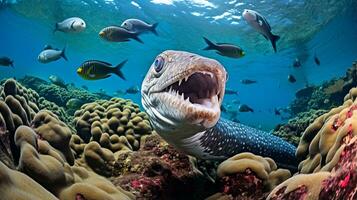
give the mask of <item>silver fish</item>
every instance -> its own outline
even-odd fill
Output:
[[[135,32],[140,34],[148,32],[152,32],[153,34],[158,35],[157,31],[156,33],[156,28],[158,25],[158,23],[150,24],[147,23],[141,20],[137,19],[127,19],[121,24],[121,28],[122,27],[128,30],[128,31]]]
[[[61,22],[59,22],[55,24],[55,28],[54,32],[59,31],[69,33],[77,33],[81,32],[86,28],[86,24],[84,20],[80,18],[76,17],[73,17],[66,19]]]
[[[244,19],[257,31],[263,35],[266,39],[271,41],[274,51],[277,52],[276,43],[280,38],[280,36],[272,34],[271,29],[271,27],[264,16],[263,16],[257,12],[252,10],[245,9],[242,14]]]
[[[55,49],[48,45],[47,44],[41,53],[40,53],[38,57],[38,61],[42,63],[47,63],[52,62],[58,60],[62,57],[63,58],[67,61],[69,61],[68,60],[65,54],[65,49],[67,48],[63,48],[63,50]]]

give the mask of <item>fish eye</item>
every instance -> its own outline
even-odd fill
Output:
[[[228,73],[226,73],[226,81],[228,81],[229,77]]]
[[[81,24],[82,25],[84,25],[83,21]]]
[[[154,68],[157,73],[161,71],[164,65],[164,59],[160,56],[157,58],[156,59],[154,63]]]

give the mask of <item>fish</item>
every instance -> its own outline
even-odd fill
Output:
[[[63,88],[67,89],[67,84],[65,84],[65,82],[59,77],[54,75],[50,75],[49,78],[50,82],[53,84]]]
[[[82,85],[81,88],[83,88],[85,90],[89,90],[88,86],[84,85]]]
[[[204,50],[216,50],[216,53],[220,55],[232,58],[240,58],[244,56],[245,54],[245,53],[242,48],[233,44],[225,43],[218,43],[216,44],[212,42],[208,39],[204,37],[203,38],[204,40],[208,46],[203,49]]]
[[[252,108],[245,104],[241,104],[238,109],[240,113],[241,112],[254,112],[254,110]]]
[[[274,35],[271,31],[271,27],[265,17],[263,16],[259,13],[253,10],[245,9],[243,12],[243,17],[248,23],[251,26],[257,31],[263,35],[266,39],[271,41],[272,46],[274,50],[274,52],[277,52],[276,42],[280,39],[280,36],[276,35]]]
[[[41,63],[47,63],[59,60],[61,58],[65,59],[67,62],[68,60],[65,54],[66,47],[65,47],[61,50],[55,48],[51,48],[53,47],[49,45],[46,45],[43,50],[42,50],[38,56],[38,61]]]
[[[116,26],[110,26],[105,28],[104,28],[99,32],[99,36],[105,40],[112,42],[126,42],[131,40],[129,39],[133,39],[143,44],[144,42],[138,37],[139,33],[130,31],[122,27]]]
[[[278,110],[280,109],[274,108],[274,114],[280,116],[281,114],[282,113]]]
[[[13,68],[14,68],[14,61],[12,60],[8,57],[4,56],[5,57],[0,57],[0,65],[3,66],[9,66]]]
[[[314,60],[316,65],[320,66],[320,61],[316,54],[314,56]]]
[[[297,58],[296,57],[293,63],[293,67],[297,68],[301,67],[301,63],[299,59]]]
[[[248,79],[244,79],[240,81],[242,84],[252,84],[257,83],[257,81]]]
[[[125,94],[135,94],[139,93],[140,89],[138,86],[131,86],[133,87],[129,87],[125,92]]]
[[[55,24],[55,28],[53,32],[59,31],[67,33],[78,33],[84,31],[86,27],[86,24],[84,20],[78,17],[71,17]]]
[[[125,64],[128,60],[125,60],[117,65],[117,66],[113,67],[112,64],[103,61],[95,60],[88,60],[81,64],[81,65],[77,70],[77,74],[86,80],[96,80],[103,79],[107,78],[111,76],[111,74],[115,74],[121,78],[121,79],[126,80],[123,73],[122,73],[121,69]]]
[[[292,75],[290,75],[292,74],[288,75],[288,81],[292,83],[295,83],[296,82],[296,78]]]
[[[139,19],[126,19],[121,25],[121,27],[125,28],[126,30],[140,34],[146,33],[147,32],[151,32],[157,36],[158,36],[156,29],[159,23],[149,24]]]
[[[85,102],[82,100],[76,98],[72,98],[68,100],[66,104],[66,108],[68,109],[72,109],[76,110],[80,108]]]
[[[225,94],[231,95],[235,94],[233,95],[238,95],[238,91],[230,89],[225,89]]]

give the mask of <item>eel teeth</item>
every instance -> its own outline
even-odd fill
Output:
[[[179,87],[181,85],[182,81],[182,79],[180,79],[178,83]]]
[[[184,78],[186,83],[187,79],[188,81],[189,76],[187,76]]]

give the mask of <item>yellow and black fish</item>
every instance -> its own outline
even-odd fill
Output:
[[[128,60],[125,60],[116,66],[114,67],[109,63],[97,60],[88,60],[90,61],[85,61],[77,70],[77,74],[83,78],[83,79],[90,80],[96,80],[103,79],[107,78],[111,76],[111,74],[115,74],[124,80],[126,80],[123,73],[121,72],[121,68],[124,66],[127,61]]]

